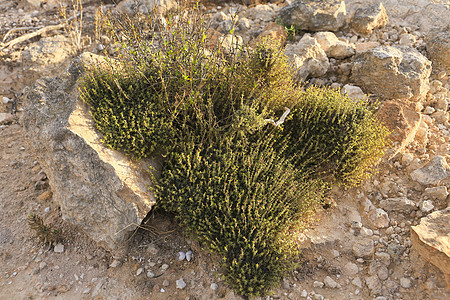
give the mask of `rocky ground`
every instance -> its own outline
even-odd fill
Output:
[[[315,19],[301,24],[308,24],[287,41],[286,52],[297,69],[298,79],[307,79],[316,84],[341,87],[352,97],[362,97],[362,91],[384,102],[379,114],[393,131],[394,147],[380,165],[378,174],[359,187],[352,189],[333,189],[328,196],[329,202],[319,214],[320,218],[313,227],[299,236],[299,244],[303,249],[298,268],[286,277],[270,299],[449,299],[449,189],[450,183],[449,153],[450,129],[448,108],[450,95],[449,60],[448,30],[450,22],[448,2],[422,0],[384,1],[384,8],[373,7],[376,17],[364,22],[370,1],[346,1],[348,14],[325,26]],[[0,90],[0,232],[0,299],[240,299],[223,282],[217,272],[216,259],[188,238],[171,216],[156,213],[149,215],[145,228],[135,233],[126,243],[128,254],[123,257],[116,257],[96,244],[80,229],[62,220],[58,204],[53,199],[53,191],[22,128],[23,102],[22,90],[38,78],[63,72],[71,58],[82,49],[100,53],[108,44],[105,38],[95,36],[95,13],[102,1],[83,1],[84,35],[77,44],[61,26],[12,46],[4,47],[8,42],[42,27],[61,24],[57,0],[5,0],[0,3]],[[283,29],[271,22],[278,18],[290,20],[292,14],[282,1],[261,5],[244,6],[241,2],[215,2],[204,2],[204,11],[212,18],[211,35],[230,48],[236,40],[244,42],[266,35],[283,40],[287,38]],[[45,222],[63,230],[64,240],[59,244],[48,247],[38,242],[28,224],[29,214],[41,215]],[[109,1],[104,1],[104,9],[129,10],[132,1],[122,1],[116,9]],[[236,36],[227,35],[233,21],[237,21]],[[403,46],[399,51],[376,46]],[[138,9],[145,12],[146,7],[140,5]],[[334,9],[342,9],[339,2]]]

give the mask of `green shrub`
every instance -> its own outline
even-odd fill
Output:
[[[175,212],[182,224],[199,238],[201,242],[222,256],[223,271],[225,279],[232,284],[238,293],[245,295],[265,295],[293,267],[292,263],[296,258],[298,251],[290,234],[302,227],[324,191],[322,183],[318,180],[308,180],[285,158],[273,146],[274,141],[269,133],[258,138],[256,143],[237,138],[223,140],[221,144],[215,145],[205,149],[191,145],[179,153],[173,152],[168,156],[155,191],[160,206],[169,211]]]
[[[334,182],[352,185],[364,179],[372,167],[382,155],[385,144],[386,130],[376,119],[371,108],[363,102],[355,102],[333,90],[311,87],[305,91],[297,84],[284,54],[264,40],[253,48],[246,46],[233,53],[224,53],[220,47],[211,48],[207,43],[207,25],[200,17],[184,14],[169,18],[163,25],[158,18],[150,18],[137,29],[130,19],[110,20],[117,46],[118,62],[112,63],[116,68],[90,67],[81,84],[82,98],[89,104],[94,121],[106,144],[113,148],[122,150],[136,158],[162,154],[164,163],[161,173],[153,179],[153,187],[158,206],[175,213],[180,221],[202,244],[222,257],[222,272],[227,282],[241,295],[263,295],[269,292],[292,267],[298,253],[294,234],[306,226],[327,187]],[[291,109],[284,123],[275,127],[267,119],[278,120],[287,108]],[[150,40],[138,40],[137,36],[150,35]],[[148,28],[158,28],[162,30],[148,33]]]
[[[358,101],[352,100],[348,96],[341,94],[339,90],[328,88],[322,88],[311,86],[303,92],[296,100],[289,117],[283,125],[285,129],[279,134],[290,139],[286,153],[293,157],[299,166],[304,165],[309,170],[320,176],[330,175],[339,182],[349,186],[353,186],[360,183],[370,175],[371,169],[382,156],[387,145],[387,139],[388,131],[377,118],[372,107],[364,100]]]

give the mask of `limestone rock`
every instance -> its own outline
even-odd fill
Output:
[[[429,78],[431,71],[431,62],[416,50],[412,48],[400,46],[393,47],[389,46],[380,46],[373,49],[355,56],[352,72],[352,80],[366,91],[386,100],[393,99],[408,99],[414,101],[418,101],[424,99],[429,89]]]
[[[177,0],[143,0],[139,1],[131,0],[123,0],[116,5],[116,9],[120,12],[132,15],[137,12],[140,12],[146,14],[156,9],[160,12],[165,12],[169,11],[178,7]]]
[[[134,164],[122,153],[105,147],[101,144],[99,135],[94,129],[94,124],[85,105],[78,98],[79,92],[76,82],[83,72],[83,65],[92,63],[96,56],[84,54],[79,58],[75,59],[65,74],[52,78],[41,79],[25,91],[25,103],[23,119],[25,136],[34,150],[38,161],[48,178],[53,192],[53,199],[60,207],[64,219],[77,226],[95,241],[115,252],[120,253],[122,244],[128,232],[134,230],[150,210],[155,201],[148,189],[150,181],[148,169],[152,161],[143,161]]]
[[[390,218],[389,217],[387,213],[382,209],[378,208],[373,210],[369,212],[368,217],[369,219],[372,223],[374,227],[378,229],[381,228],[385,228],[389,227]]]
[[[402,46],[406,46],[411,47],[415,44],[417,40],[415,36],[412,34],[405,33],[400,36],[399,44]]]
[[[450,176],[450,168],[446,161],[445,157],[441,156],[434,156],[428,164],[423,167],[412,172],[410,175],[412,179],[424,185],[433,184],[437,184],[443,180],[444,180]]]
[[[412,280],[410,278],[406,277],[402,277],[401,279],[400,277],[400,286],[406,289],[411,288],[412,286]]]
[[[24,70],[25,76],[36,79],[35,77],[51,76],[57,70],[65,69],[68,62],[74,52],[74,48],[70,40],[62,35],[57,35],[55,36],[42,38],[37,42],[30,44],[22,53],[23,68]]]
[[[388,22],[388,17],[385,9],[382,3],[378,3],[357,9],[350,23],[351,28],[355,30],[356,32],[364,34],[371,34],[372,30],[377,28],[384,27]]]
[[[247,13],[250,18],[253,19],[260,19],[264,21],[269,21],[273,19],[275,15],[275,12],[271,6],[264,4],[260,4],[253,7],[247,9]]]
[[[380,201],[380,206],[387,211],[394,211],[396,212],[408,214],[412,212],[416,207],[415,203],[405,197],[398,197],[396,198],[390,198],[383,200]]]
[[[343,273],[346,275],[350,276],[358,274],[359,270],[358,266],[355,263],[349,262],[343,267]]]
[[[360,87],[347,84],[342,88],[342,92],[343,92],[348,95],[348,97],[354,100],[361,100],[365,98],[366,98],[366,96]]]
[[[371,276],[366,278],[365,281],[365,282],[367,286],[371,292],[371,294],[376,295],[381,293],[382,287],[381,281],[379,279],[377,275],[373,275]]]
[[[35,7],[36,8],[40,8],[40,7],[45,5],[46,10],[47,9],[58,8],[60,3],[59,0],[26,0],[27,3]]]
[[[438,33],[434,33],[430,35],[426,42],[426,49],[431,60],[438,63],[445,67],[448,73],[450,70],[450,33],[447,31],[439,31]]]
[[[0,113],[0,125],[8,124],[12,122],[14,118],[14,116],[12,114],[8,113]]]
[[[429,200],[424,200],[426,201],[421,202],[419,206],[419,208],[423,211],[421,212],[427,213],[434,209],[434,207],[433,203]]]
[[[434,212],[423,218],[421,220],[419,225],[411,227],[411,240],[413,246],[423,258],[438,267],[445,275],[448,284],[450,281],[450,207],[443,210]]]
[[[378,6],[381,1],[388,14],[390,22],[394,24],[410,24],[418,27],[420,32],[427,33],[436,30],[443,32],[449,32],[450,24],[448,16],[449,16],[450,9],[448,5],[448,1],[442,0],[407,0],[403,1],[393,0],[346,0],[347,14],[350,15],[360,8],[366,8],[367,6],[373,4]]]
[[[380,46],[380,43],[376,41],[370,41],[368,42],[357,42],[355,46],[356,47],[355,50],[356,54],[360,54],[368,51]]]
[[[436,199],[442,201],[446,200],[449,193],[446,186],[440,186],[438,187],[426,188],[424,192],[425,195],[433,199]]]
[[[239,50],[243,44],[243,39],[240,35],[227,34],[227,35],[219,37],[218,41],[219,43],[223,48],[226,53],[233,53]]]
[[[437,123],[442,124],[447,124],[447,123],[449,120],[449,113],[445,111],[436,111],[438,112],[434,112],[431,116],[435,119]]]
[[[336,288],[340,285],[338,283],[329,276],[326,276],[323,282],[324,282],[325,286],[329,288]]]
[[[355,45],[347,41],[341,40],[336,37],[334,33],[330,32],[317,32],[314,36],[323,49],[329,58],[330,57],[340,59],[348,58],[355,54]]]
[[[255,40],[255,42],[266,40],[270,43],[274,42],[277,46],[281,46],[285,44],[287,38],[287,34],[284,27],[274,22],[270,22],[263,30],[258,36]]]
[[[319,77],[325,75],[329,68],[330,64],[328,59],[324,51],[314,38],[307,34],[305,34],[301,40],[296,44],[290,44],[286,46],[285,53],[289,58],[290,62],[297,71],[297,76],[299,80],[305,80],[309,77]]]
[[[384,102],[377,113],[379,118],[383,123],[391,132],[388,138],[392,141],[394,147],[389,152],[389,157],[391,158],[404,149],[413,141],[419,128],[421,123],[422,115],[413,109],[410,104],[400,101],[389,100]]]
[[[358,239],[352,246],[353,254],[357,257],[359,257],[368,259],[372,258],[373,255],[375,250],[374,246],[374,242],[372,239],[368,238]]]
[[[284,24],[296,26],[298,29],[308,31],[337,31],[345,24],[346,12],[345,1],[317,1],[298,0],[280,10],[279,15]]]

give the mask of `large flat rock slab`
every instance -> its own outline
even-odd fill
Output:
[[[77,81],[83,73],[83,65],[92,62],[93,55],[84,54],[73,62],[66,73],[58,77],[40,79],[32,86],[26,90],[25,106],[23,119],[25,136],[34,150],[38,160],[47,176],[54,195],[53,199],[59,204],[64,219],[82,229],[94,240],[111,251],[119,251],[129,231],[134,230],[150,210],[155,201],[148,188],[150,183],[149,172],[152,160],[133,162],[120,152],[105,147],[100,143],[101,138],[95,129],[87,107],[79,98]]]
[[[426,217],[422,218],[419,225],[411,227],[411,239],[414,247],[422,257],[440,269],[445,274],[447,283],[450,283],[450,207],[444,210],[434,212]]]

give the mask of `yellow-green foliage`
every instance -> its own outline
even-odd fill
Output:
[[[120,68],[113,69],[91,68],[81,84],[82,97],[89,105],[98,130],[103,134],[104,142],[114,148],[123,150],[136,158],[162,153],[165,160],[161,173],[154,181],[154,190],[159,206],[176,214],[181,223],[207,247],[222,257],[222,272],[226,280],[241,295],[265,295],[291,269],[298,253],[293,233],[306,225],[327,186],[334,181],[352,185],[364,179],[370,169],[382,155],[385,144],[386,130],[376,119],[370,107],[363,102],[355,102],[333,90],[312,87],[304,91],[295,83],[286,58],[279,50],[263,42],[253,48],[244,47],[235,53],[222,53],[220,48],[207,47],[206,26],[200,18],[178,16],[164,24],[151,19],[149,28],[165,28],[152,34],[150,40],[138,40],[132,25],[121,27],[112,22],[112,28],[120,28],[117,33]],[[266,119],[278,120],[287,106],[291,111],[282,126],[274,127]],[[324,176],[330,182],[323,183]]]
[[[371,169],[383,154],[384,149],[386,148],[388,131],[376,117],[372,108],[363,100],[358,101],[353,100],[334,89],[311,86],[300,94],[297,98],[290,115],[283,125],[284,130],[278,134],[286,137],[290,140],[287,152],[290,156],[295,156],[295,161],[306,165],[308,169],[321,172],[321,176],[332,175],[338,182],[351,186],[360,183],[370,175]]]

